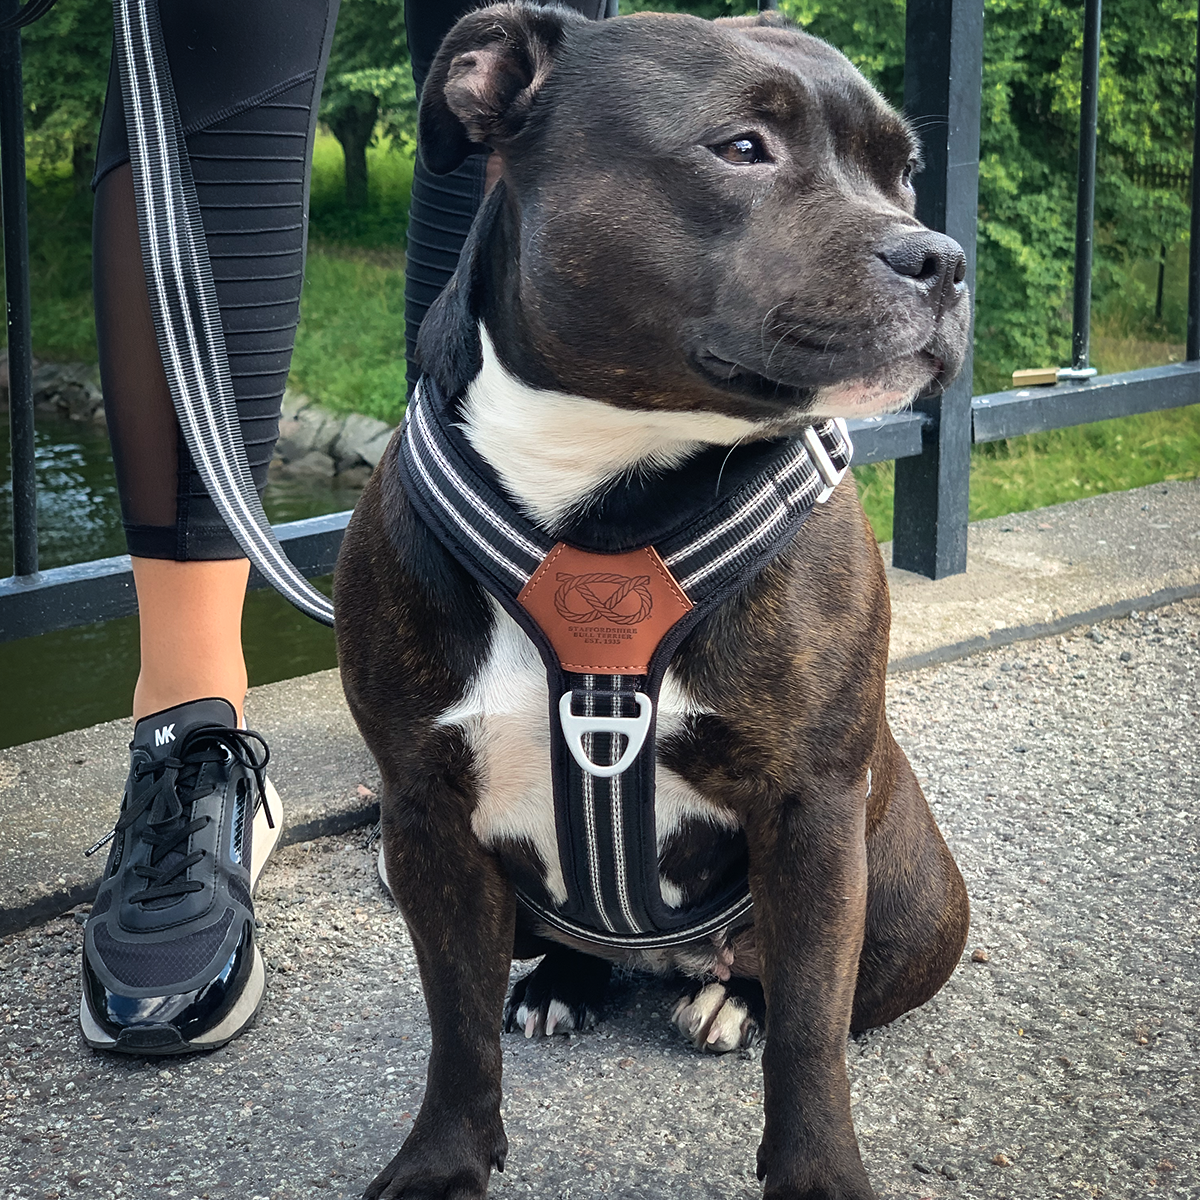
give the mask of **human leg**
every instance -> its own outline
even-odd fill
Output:
[[[239,625],[249,566],[208,496],[180,434],[160,349],[181,331],[165,328],[151,309],[119,90],[110,98],[100,144],[94,241],[97,324],[106,406],[139,605],[142,660],[136,695],[131,768],[108,864],[86,933],[81,1025],[92,1046],[142,1053],[172,1053],[218,1046],[249,1025],[263,996],[264,974],[254,939],[251,893],[279,830],[279,804],[263,773],[268,753],[260,738],[239,730],[246,680]],[[242,5],[163,1],[161,15],[214,282],[234,396],[254,483],[264,486],[288,369],[303,273],[307,178],[316,106],[337,0]],[[191,35],[204,22],[215,22],[202,39]],[[188,53],[203,43],[204,61],[192,61]]]

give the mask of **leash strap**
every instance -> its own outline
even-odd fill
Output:
[[[248,467],[229,370],[223,330],[200,212],[162,35],[157,0],[113,0],[115,32],[144,266],[158,343],[176,414],[192,457],[218,510],[243,551],[264,577],[297,608],[326,625],[333,625],[333,605],[289,562],[268,521]]]
[[[517,889],[522,904],[544,923],[594,944],[651,949],[681,944],[723,929],[751,910],[745,874],[702,905],[668,906],[661,895],[655,811],[655,721],[666,668],[685,636],[723,601],[753,578],[786,547],[816,504],[825,501],[848,469],[853,447],[840,419],[807,429],[802,436],[740,447],[736,487],[704,489],[705,503],[673,515],[648,546],[640,543],[634,530],[618,546],[589,543],[575,531],[558,543],[523,515],[453,421],[451,405],[424,376],[408,409],[400,457],[401,479],[417,512],[457,561],[500,603],[538,647],[546,668],[550,697],[551,761],[559,858],[568,894],[565,905]]]

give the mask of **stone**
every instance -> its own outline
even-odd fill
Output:
[[[289,462],[285,468],[285,473],[294,476],[309,476],[333,479],[335,472],[335,464],[332,457],[320,451],[312,450],[293,462]]]
[[[344,420],[341,431],[333,442],[332,451],[335,457],[353,462],[361,460],[375,466],[382,455],[382,450],[391,434],[392,428],[382,421],[362,414],[350,414]],[[375,445],[383,437],[382,446],[375,452]],[[368,452],[373,453],[373,457],[368,457]]]
[[[363,487],[372,474],[372,467],[363,464],[349,467],[343,470],[339,470],[334,480],[336,487],[359,489]]]
[[[282,414],[285,419],[295,419],[306,409],[314,405],[314,401],[305,394],[286,389],[282,401]]]

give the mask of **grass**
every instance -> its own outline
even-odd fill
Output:
[[[401,418],[405,396],[404,283],[404,245],[413,161],[384,144],[368,151],[369,203],[364,211],[349,210],[344,202],[342,150],[330,134],[319,132],[315,146],[310,209],[310,243],[290,385],[314,397],[335,412],[361,412],[393,423]]]
[[[1200,404],[1182,408],[1116,419],[977,446],[972,449],[970,516],[972,520],[1032,509],[1107,492],[1125,490],[1165,480],[1191,479],[1200,476]],[[871,464],[854,470],[861,500],[879,541],[891,540],[894,463]]]

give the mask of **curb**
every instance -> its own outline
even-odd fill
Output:
[[[1144,611],[1165,606],[1182,600],[1200,597],[1200,583],[1162,589],[1134,598],[1122,600],[1072,614],[1066,614],[1050,622],[1006,627],[984,636],[976,637],[892,661],[888,666],[888,675],[903,674],[926,667],[954,661],[979,653],[1025,641],[1035,640],[1063,633],[1078,627],[1116,618],[1127,617],[1132,611]]]

